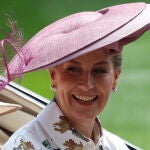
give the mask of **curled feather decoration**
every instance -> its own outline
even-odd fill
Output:
[[[0,30],[1,33],[5,34],[5,38],[4,39],[0,41],[0,89],[2,89],[7,83],[13,79],[10,74],[9,72],[8,65],[9,61],[14,57],[14,55],[18,54],[23,61],[23,59],[18,52],[21,48],[23,44],[23,35],[22,31],[18,29],[17,23],[16,21],[11,18],[13,17],[7,16],[8,20],[7,22],[7,26],[9,27],[11,31],[8,34],[1,29]]]

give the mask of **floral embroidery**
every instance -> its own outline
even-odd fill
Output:
[[[54,127],[54,129],[57,131],[61,132],[62,133],[66,132],[66,131],[71,129],[71,125],[65,116],[61,116],[59,117],[60,121],[59,122],[54,124],[55,129]]]
[[[65,141],[65,143],[63,145],[69,148],[64,149],[67,150],[82,150],[83,148],[83,146],[81,142],[80,143],[80,144],[75,143],[72,139],[69,139],[69,141]]]
[[[89,139],[80,134],[75,128],[73,128],[65,116],[61,116],[59,117],[60,121],[59,122],[54,124],[55,129],[54,127],[55,130],[60,132],[63,133],[67,131],[68,130],[72,131],[72,134],[76,135],[75,136],[80,138],[86,141],[87,143],[89,140]]]
[[[60,121],[54,124],[55,130],[62,133],[66,132],[68,130],[72,131],[72,135],[73,134],[78,137],[85,140],[86,138],[81,135],[77,130],[71,127],[71,125],[65,116],[61,116],[59,117]],[[63,145],[67,147],[65,150],[82,150],[83,148],[83,146],[81,142],[80,143],[80,144],[75,143],[72,139],[69,139],[69,141],[65,141],[65,143]],[[86,142],[88,140],[87,138]]]
[[[25,140],[24,142],[22,138],[20,141],[20,145],[19,143],[18,147],[12,149],[15,150],[35,150],[35,149],[31,142],[29,141],[25,142]]]

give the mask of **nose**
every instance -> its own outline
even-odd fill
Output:
[[[80,84],[81,89],[82,87],[82,90],[87,91],[90,89],[94,88],[94,80],[91,74],[90,73],[86,73],[83,75],[82,75],[81,79],[82,77]]]

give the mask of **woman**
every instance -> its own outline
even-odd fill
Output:
[[[55,91],[55,96],[51,103],[32,121],[17,131],[8,141],[1,150],[15,150],[19,149],[38,150],[44,150],[48,149],[53,150],[83,150],[127,150],[129,149],[123,141],[118,137],[102,128],[97,115],[102,112],[112,92],[116,90],[117,85],[120,73],[121,73],[121,53],[123,45],[133,41],[150,28],[150,16],[146,16],[150,11],[150,5],[143,3],[130,3],[111,7],[95,12],[83,12],[71,15],[60,20],[50,25],[43,29],[38,33],[17,52],[16,56],[13,58],[7,67],[7,73],[9,77],[8,81],[20,76],[21,74],[43,68],[48,68],[52,82],[52,86]]]

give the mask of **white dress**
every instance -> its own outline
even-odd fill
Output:
[[[128,150],[127,146],[124,143],[119,137],[105,130],[100,127],[100,124],[96,118],[96,120],[99,124],[100,129],[102,132],[100,137],[100,133],[95,132],[94,136],[98,136],[97,144],[96,144],[90,139],[82,135],[76,130],[73,128],[66,118],[62,113],[55,101],[52,101],[34,120],[28,123],[24,126],[14,133],[2,149],[3,150]]]

